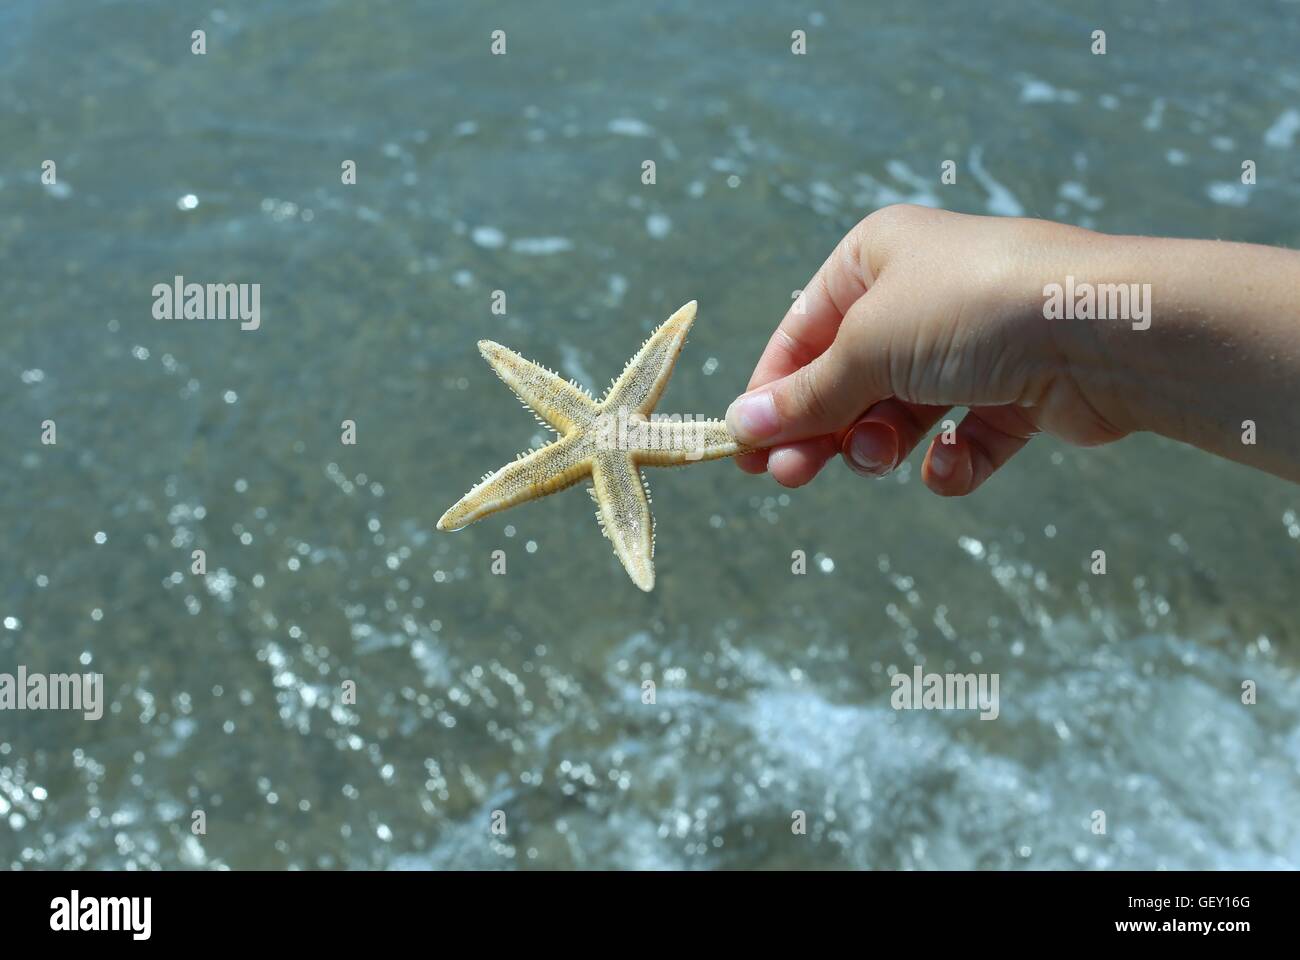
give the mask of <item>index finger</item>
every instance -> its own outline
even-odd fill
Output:
[[[751,376],[746,392],[788,375],[810,362],[830,347],[848,310],[869,288],[872,279],[867,276],[868,267],[863,255],[868,223],[864,219],[842,239],[789,309],[772,335]]]
[[[747,392],[784,377],[810,362],[828,349],[833,342],[848,310],[868,289],[874,278],[869,275],[869,263],[864,246],[868,226],[865,218],[845,235],[792,304],[768,342],[753,372],[746,388]],[[763,449],[741,455],[736,461],[742,470],[751,473],[764,473],[767,469],[770,450]]]

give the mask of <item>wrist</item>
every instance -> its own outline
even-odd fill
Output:
[[[1167,406],[1176,416],[1176,402],[1166,388],[1179,378],[1168,357],[1156,344],[1169,334],[1160,294],[1167,285],[1158,270],[1161,240],[1142,237],[1114,236],[1074,227],[1062,227],[1043,247],[1040,273],[1042,322],[1048,324],[1058,353],[1060,373],[1070,381],[1103,424],[1118,436],[1137,431],[1163,432],[1161,410]]]
[[[1109,299],[1089,317],[1057,321],[1065,366],[1094,410],[1121,430],[1147,430],[1290,478],[1300,478],[1300,353],[1295,346],[1300,314],[1294,292],[1300,288],[1300,254],[1289,250],[1221,241],[1094,235],[1073,246],[1058,264],[1078,283],[1127,285],[1131,310],[1118,316]]]

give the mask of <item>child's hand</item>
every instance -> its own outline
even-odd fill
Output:
[[[950,444],[937,434],[925,458],[921,476],[931,489],[946,496],[971,493],[1041,430],[1080,446],[1107,443],[1136,430],[1155,430],[1296,479],[1300,474],[1296,389],[1300,373],[1300,256],[1285,250],[1210,242],[1111,236],[1044,221],[969,216],[918,207],[892,205],[867,217],[845,237],[782,320],[757,365],[746,394],[730,405],[726,421],[739,440],[770,448],[740,458],[741,467],[753,473],[768,469],[784,486],[799,486],[811,480],[837,451],[858,472],[879,476],[895,468],[937,423],[951,416],[958,424]],[[1132,318],[1044,319],[1045,285],[1067,283],[1067,276],[1094,283],[1149,284],[1147,327]],[[1269,450],[1241,449],[1240,420],[1250,416],[1286,429]],[[1229,396],[1209,397],[1215,390],[1232,391],[1217,369],[1230,360],[1241,390]],[[1286,303],[1290,319],[1260,319]],[[1278,334],[1287,337],[1285,363],[1277,364]],[[1224,275],[1246,290],[1223,290]],[[960,419],[950,408],[968,407]],[[1261,324],[1252,339],[1249,321]]]

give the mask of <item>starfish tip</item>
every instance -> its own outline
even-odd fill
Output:
[[[693,300],[683,305],[661,324],[660,330],[666,332],[671,331],[683,335],[693,325],[697,311],[697,302]]]

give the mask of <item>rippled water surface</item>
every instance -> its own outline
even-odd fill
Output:
[[[102,671],[110,707],[97,723],[69,713],[0,713],[0,863],[21,867],[1227,867],[1300,865],[1299,493],[1295,486],[1148,436],[1087,452],[1039,439],[977,496],[946,502],[925,491],[912,467],[870,484],[837,467],[797,492],[718,463],[649,474],[658,520],[658,587],[648,596],[631,586],[577,489],[446,536],[433,523],[478,478],[542,437],[474,349],[487,336],[599,389],[660,319],[693,298],[701,313],[661,408],[721,416],[796,290],[857,218],[890,201],[1049,217],[1108,230],[1300,244],[1300,4],[1132,3],[663,3],[602,6],[319,1],[206,3],[10,0],[0,10],[0,670]],[[1000,674],[1000,717],[891,710],[889,673],[914,666]],[[179,274],[192,281],[261,283],[261,323],[153,320],[151,288]],[[1240,185],[1241,160],[1257,162],[1258,185]],[[939,184],[942,160],[958,161],[958,183]],[[193,29],[207,30],[207,55],[189,53]],[[807,30],[808,54],[790,54],[793,29]],[[507,55],[489,55],[494,29],[506,30]],[[1097,28],[1108,31],[1104,58],[1087,50]],[[190,573],[192,550],[206,550],[207,576]],[[57,446],[38,442],[45,419],[57,422]],[[358,444],[340,444],[342,420],[356,421]],[[40,184],[44,159],[57,161],[58,184]],[[1105,577],[1087,570],[1095,549],[1109,558]],[[1258,704],[1240,703],[1244,680],[1258,684]],[[357,162],[356,186],[339,183],[346,159]]]

